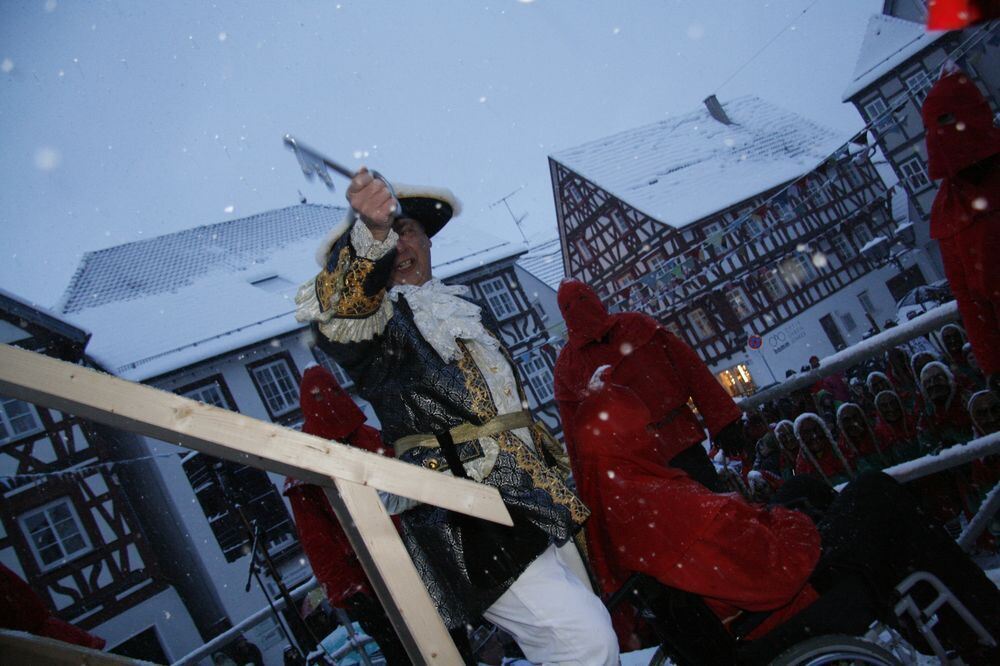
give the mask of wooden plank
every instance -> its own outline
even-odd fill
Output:
[[[196,450],[220,458],[299,478],[306,482],[329,486],[331,477],[349,481],[502,524],[513,524],[496,488],[445,475],[188,399],[177,395],[7,345],[0,345],[0,393],[5,395]]]
[[[374,488],[334,479],[336,488],[323,488],[394,628],[414,664],[463,664],[462,659],[421,580],[395,528]]]
[[[0,629],[0,662],[7,664],[45,664],[51,666],[133,666],[140,665],[153,666],[153,662],[142,661],[83,647],[49,638],[18,631]]]

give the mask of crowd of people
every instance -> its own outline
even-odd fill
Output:
[[[894,347],[878,359],[864,361],[842,373],[833,373],[807,387],[747,411],[742,425],[750,447],[731,457],[717,446],[711,455],[729,488],[743,493],[748,499],[766,500],[784,481],[796,475],[815,474],[832,486],[849,481],[865,471],[885,469],[1000,430],[1000,397],[988,387],[959,324],[948,324],[918,347],[919,351],[911,355],[907,346]],[[1000,476],[988,460],[973,463],[914,486],[934,498],[938,516],[957,531],[963,519],[968,519]],[[819,359],[814,356],[806,370],[819,367]]]

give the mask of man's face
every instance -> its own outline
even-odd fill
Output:
[[[798,442],[795,437],[793,429],[786,425],[784,426],[779,426],[775,431],[776,436],[779,443],[784,450],[793,453],[798,450]]]
[[[892,395],[886,394],[881,394],[876,400],[876,408],[884,420],[889,423],[897,423],[903,416],[901,405]]]
[[[871,387],[872,392],[877,395],[879,392],[886,391],[891,391],[892,387],[888,380],[880,376],[876,376],[872,378]]]
[[[973,421],[982,432],[985,435],[1000,431],[1000,398],[995,394],[990,391],[979,396],[975,399],[970,407],[970,413]]]
[[[945,348],[951,355],[961,358],[960,354],[964,343],[960,332],[954,329],[947,329],[942,335],[942,341]]]
[[[802,422],[799,428],[799,437],[801,441],[812,453],[817,455],[823,452],[830,447],[830,443],[827,438],[821,426],[815,420],[809,419]]]
[[[397,253],[394,266],[390,278],[390,286],[409,285],[419,286],[431,279],[431,242],[420,223],[410,218],[400,218],[395,222],[393,227],[399,236],[396,247]]]
[[[840,419],[840,428],[851,441],[857,441],[861,439],[865,436],[867,429],[864,416],[860,409],[845,409],[841,412]]]
[[[931,401],[938,404],[946,402],[951,392],[950,384],[947,376],[944,371],[934,367],[934,369],[926,373],[922,382],[924,389]]]
[[[929,354],[923,353],[915,355],[912,362],[915,376],[919,377],[922,370],[928,363],[934,360],[934,357]]]

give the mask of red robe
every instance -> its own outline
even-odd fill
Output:
[[[931,210],[930,236],[938,240],[946,273],[976,358],[986,376],[1000,371],[1000,263],[996,259],[1000,254],[1000,161],[1000,129],[994,127],[992,109],[974,84],[963,71],[942,76],[929,92],[922,109],[925,127],[930,177],[942,181]]]
[[[577,446],[578,492],[593,512],[585,528],[590,559],[604,595],[616,591],[633,571],[643,572],[668,585],[699,594],[723,621],[741,612],[769,610],[774,612],[748,636],[752,639],[764,634],[818,598],[808,581],[820,555],[820,536],[810,518],[796,511],[752,505],[735,494],[715,494],[677,469],[663,465],[656,453],[648,426],[653,416],[635,391],[611,384],[591,394],[578,404],[572,437]],[[625,642],[630,632],[629,620],[620,611],[615,619],[620,638]]]
[[[361,592],[374,596],[362,567],[321,487],[287,478],[284,494],[288,496],[302,545],[315,575],[333,605],[342,607],[347,598]],[[305,370],[300,389],[300,401],[304,417],[303,432],[358,447],[374,453],[391,456],[392,452],[383,445],[378,430],[364,424],[365,415],[327,370],[317,366]]]
[[[56,617],[38,594],[23,580],[4,565],[0,564],[0,628],[21,631],[93,649],[100,650],[104,648],[106,641]]]
[[[850,477],[855,470],[856,457],[851,447],[845,447],[840,449],[847,463],[851,468],[850,472],[845,468],[843,463],[833,450],[834,443],[830,447],[825,449],[819,454],[814,454],[823,476],[829,480],[841,476]],[[795,475],[813,474],[817,473],[814,466],[803,450],[801,445],[795,465]]]
[[[666,464],[681,451],[704,440],[704,428],[687,404],[691,398],[710,434],[714,436],[725,426],[741,417],[741,411],[693,350],[649,316],[639,313],[608,314],[600,300],[590,287],[576,280],[567,280],[559,288],[558,299],[570,335],[567,344],[560,353],[555,368],[555,396],[558,402],[568,451],[576,473],[573,435],[576,413],[594,371],[602,365],[611,365],[610,381],[634,390],[651,414],[651,443],[661,464]]]

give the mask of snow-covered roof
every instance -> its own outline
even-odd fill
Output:
[[[878,79],[945,35],[947,31],[926,31],[924,25],[892,16],[877,14],[870,18],[851,81],[842,95],[842,101],[846,102]]]
[[[752,95],[727,101],[722,107],[734,124],[725,124],[713,118],[706,108],[626,131],[554,154],[552,158],[654,219],[675,227],[684,226],[811,171],[850,138]]]
[[[297,286],[315,274],[314,250],[346,213],[346,208],[303,203],[235,220],[206,225],[154,238],[86,253],[63,298],[63,313],[69,319],[93,332],[88,353],[110,371],[132,380],[147,379],[302,327],[294,318],[294,297]],[[480,231],[462,234],[460,218],[434,238],[433,254],[435,277],[446,278],[524,252],[526,248]]]
[[[524,255],[517,262],[519,266],[536,277],[548,286],[557,291],[560,283],[565,277],[561,250],[560,238],[556,238],[535,245]]]

